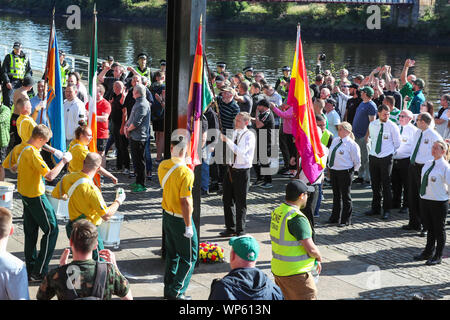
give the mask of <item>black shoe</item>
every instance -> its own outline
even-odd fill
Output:
[[[183,294],[177,297],[168,296],[164,296],[164,299],[167,300],[192,300],[192,297],[190,296],[186,296]]]
[[[390,216],[390,212],[389,211],[385,211],[382,216],[383,221],[384,220],[388,220]]]
[[[417,228],[412,226],[408,224],[409,225],[403,225],[402,228],[404,230],[408,230],[421,231],[421,228],[419,227]]]
[[[247,235],[247,233],[243,231],[239,232],[238,233],[237,231],[236,236],[243,236]]]
[[[235,232],[231,230],[226,230],[219,233],[219,235],[223,237],[229,237],[236,236],[236,232]]]
[[[354,179],[352,183],[360,183],[364,182],[363,178],[359,177],[355,179]]]
[[[408,207],[403,207],[397,212],[403,214],[408,214],[409,210]]]
[[[380,215],[380,212],[376,210],[371,209],[371,210],[365,212],[364,214],[368,216]]]
[[[348,223],[341,223],[337,226],[341,228],[344,227],[348,226],[351,224],[347,222]]]
[[[441,264],[442,260],[442,257],[434,256],[434,257],[426,261],[426,265],[434,265]]]
[[[282,174],[288,171],[289,171],[289,167],[285,167],[281,168],[278,172],[278,174]]]
[[[447,225],[450,225],[450,221],[447,221]]]
[[[339,221],[330,219],[325,222],[328,224],[332,224],[339,223],[337,222]]]
[[[45,276],[41,274],[30,274],[28,277],[28,281],[31,282],[42,282]]]
[[[415,261],[428,260],[432,258],[432,254],[427,254],[422,252],[421,254],[413,257],[413,258]]]
[[[426,237],[427,235],[427,230],[423,229],[422,228],[420,235],[418,236],[422,237]]]
[[[201,195],[204,196],[208,196],[209,194],[210,193],[206,190],[201,190]]]

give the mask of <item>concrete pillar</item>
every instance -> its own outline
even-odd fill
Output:
[[[391,5],[391,18],[394,23],[399,27],[409,27],[417,25],[419,19],[424,16],[428,9],[434,10],[435,0],[414,0],[413,5]]]

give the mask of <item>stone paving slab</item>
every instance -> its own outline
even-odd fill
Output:
[[[324,197],[316,229],[317,237],[316,241],[324,257],[323,272],[318,281],[319,299],[411,299],[413,293],[420,293],[427,299],[450,299],[450,271],[449,250],[446,246],[442,265],[430,267],[412,260],[412,256],[420,252],[425,245],[427,239],[419,237],[417,233],[402,230],[401,226],[407,222],[407,215],[398,213],[393,209],[391,219],[385,221],[377,217],[368,217],[362,214],[370,207],[371,190],[355,184],[352,191],[354,208],[353,225],[346,228],[325,224],[330,215],[332,203],[332,193],[330,187],[324,187]],[[122,224],[120,249],[114,250],[120,270],[129,279],[135,299],[161,299],[163,291],[164,262],[160,256],[162,222],[161,207],[162,192],[156,179],[147,183],[148,189],[145,193],[131,193],[128,186],[134,180],[115,172],[119,179],[119,186],[114,186],[107,180],[102,190],[107,204],[113,202],[115,187],[124,187],[127,193],[126,201],[119,211],[125,216]],[[273,182],[274,188],[270,190],[251,187],[248,196],[248,206],[247,225],[248,231],[260,242],[261,250],[257,266],[273,278],[270,270],[271,250],[269,232],[270,212],[283,201],[285,184],[289,179],[276,175]],[[228,238],[219,238],[218,233],[224,229],[223,207],[220,195],[213,194],[202,199],[201,216],[201,241],[209,241],[217,243],[224,248],[227,261],[229,253]],[[187,294],[198,300],[207,299],[212,279],[222,277],[229,272],[229,263],[207,264],[200,263],[194,273]],[[22,204],[19,195],[15,191],[13,208],[15,232],[8,245],[8,250],[23,260],[23,250]],[[60,224],[60,233],[50,268],[57,267],[62,250],[69,245],[65,233],[64,224]],[[36,285],[30,287],[30,295],[34,300],[37,289]],[[14,176],[8,172],[7,181],[14,182]],[[446,237],[450,237],[448,225]],[[108,164],[113,164],[109,158]]]

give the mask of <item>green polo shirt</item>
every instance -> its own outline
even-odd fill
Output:
[[[403,98],[406,96],[410,97],[410,99],[407,103],[407,109],[411,108],[410,107],[410,105],[414,96],[413,86],[411,83],[407,82],[406,83],[401,89],[400,92]],[[402,103],[402,109],[403,107],[403,101]]]

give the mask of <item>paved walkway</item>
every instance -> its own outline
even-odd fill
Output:
[[[450,299],[450,249],[446,247],[442,264],[430,267],[421,262],[416,262],[411,258],[425,247],[426,240],[414,232],[404,231],[400,227],[407,222],[407,215],[398,213],[394,210],[390,219],[385,221],[375,217],[366,217],[362,213],[370,207],[371,190],[355,185],[352,192],[354,208],[353,225],[346,228],[325,224],[329,217],[332,205],[332,193],[330,187],[325,187],[324,192],[325,199],[322,203],[316,240],[324,258],[323,271],[318,282],[319,300],[348,299],[412,299],[413,294],[418,293],[426,299]],[[128,185],[135,181],[117,172],[120,186],[127,190],[127,199],[120,209],[125,218],[121,228],[121,239],[120,248],[114,251],[121,271],[129,279],[135,299],[162,299],[163,286],[164,262],[159,255],[161,240],[162,223],[160,206],[162,193],[156,178],[148,183],[148,192],[135,194],[129,192]],[[247,231],[259,241],[261,250],[257,266],[272,277],[270,270],[271,252],[269,232],[270,212],[283,201],[285,183],[289,180],[281,176],[274,176],[274,188],[268,191],[255,187],[251,187],[248,197]],[[228,239],[218,237],[218,233],[223,230],[224,222],[221,197],[215,194],[202,198],[201,215],[201,241],[208,241],[217,243],[223,247],[228,261],[229,251]],[[224,276],[229,270],[229,263],[204,264],[200,263],[193,275],[187,294],[198,300],[207,300],[212,279]],[[8,245],[8,250],[23,260],[23,240],[22,207],[20,196],[14,192],[14,223],[16,230]],[[56,248],[50,268],[57,267],[63,248],[68,247],[68,240],[65,235],[64,223],[60,223],[60,232]],[[103,189],[105,199],[108,205],[114,200],[115,187],[108,180]],[[37,284],[30,287],[30,296],[34,300],[37,290]],[[7,181],[14,182],[14,176],[8,172]],[[446,226],[448,239],[450,237],[450,227]],[[112,159],[108,159],[108,166],[113,164]]]

